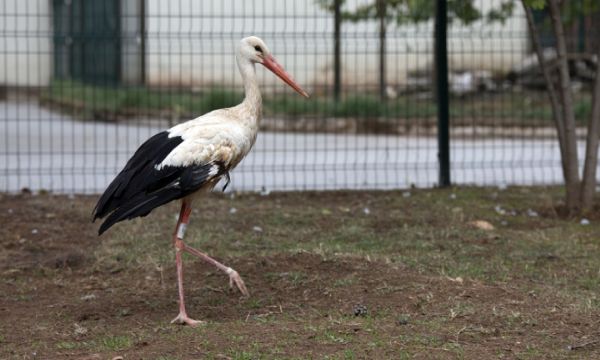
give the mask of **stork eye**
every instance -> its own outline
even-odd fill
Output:
[[[258,45],[257,44],[254,48],[255,50],[261,53],[263,52],[261,47]]]

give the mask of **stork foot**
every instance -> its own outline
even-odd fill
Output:
[[[247,297],[249,296],[249,293],[244,283],[244,282],[240,276],[237,271],[236,271],[231,268],[227,268],[226,273],[228,274],[230,281],[230,286],[232,289],[235,283],[236,286],[243,295]]]
[[[205,322],[192,319],[187,316],[187,314],[183,313],[179,313],[179,315],[170,322],[176,324],[188,325],[192,327],[194,327],[205,324]]]

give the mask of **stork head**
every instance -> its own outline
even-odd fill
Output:
[[[241,40],[238,52],[239,57],[253,63],[257,63],[261,64],[271,71],[280,78],[287,84],[304,97],[308,98],[309,96],[292,78],[276,60],[273,56],[263,40],[255,36],[250,36]]]

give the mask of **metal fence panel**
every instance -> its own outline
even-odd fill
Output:
[[[269,73],[258,67],[264,102],[264,117],[255,150],[233,173],[232,190],[383,189],[436,186],[438,178],[433,62],[433,21],[399,26],[393,22],[386,24],[384,97],[380,98],[380,27],[377,19],[355,23],[343,20],[340,27],[341,95],[335,102],[334,12],[322,7],[319,1],[272,0],[151,0],[93,1],[93,16],[79,17],[88,1],[4,0],[0,6],[0,122],[0,191],[17,191],[24,187],[62,192],[93,193],[101,191],[142,141],[158,130],[195,117],[214,108],[232,105],[242,100],[242,89],[234,58],[236,42],[248,35],[262,36],[276,56],[312,96],[310,100],[299,98]],[[451,130],[451,166],[453,183],[488,185],[521,184],[552,184],[562,182],[559,153],[544,90],[525,82],[522,71],[531,61],[526,21],[519,8],[503,23],[476,22],[466,27],[455,21],[448,30]],[[583,120],[590,109],[585,83],[578,95],[578,114]],[[85,67],[104,72],[105,79],[79,77]],[[349,0],[343,3],[342,14],[373,0]],[[502,0],[477,0],[477,7],[484,9],[500,4]],[[100,43],[118,44],[118,49],[96,46]]]

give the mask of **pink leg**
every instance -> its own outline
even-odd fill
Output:
[[[182,251],[185,246],[182,241],[184,229],[182,231],[179,227],[184,226],[189,222],[189,216],[191,212],[191,206],[185,201],[183,201],[181,211],[178,220],[173,239],[173,241],[176,251],[176,259],[177,275],[179,298],[179,313],[177,317],[170,322],[174,323],[187,324],[187,325],[194,326],[201,324],[202,322],[189,318],[186,312],[184,299],[183,276],[183,272]]]
[[[173,238],[173,243],[176,250],[176,257],[177,275],[179,294],[179,315],[171,322],[186,324],[193,326],[200,324],[202,322],[191,319],[187,316],[184,299],[183,276],[183,270],[182,251],[185,251],[215,266],[229,275],[231,288],[235,284],[243,295],[249,296],[248,290],[238,272],[231,268],[226,266],[200,251],[186,245],[183,241],[186,228],[189,223],[190,214],[192,209],[190,204],[184,200],[182,206],[175,231]]]
[[[239,275],[238,272],[231,268],[226,266],[212,258],[206,254],[202,252],[187,245],[183,244],[183,250],[215,266],[219,269],[223,271],[229,276],[230,280],[230,288],[235,284],[240,291],[244,296],[249,296],[249,293],[242,279]]]

